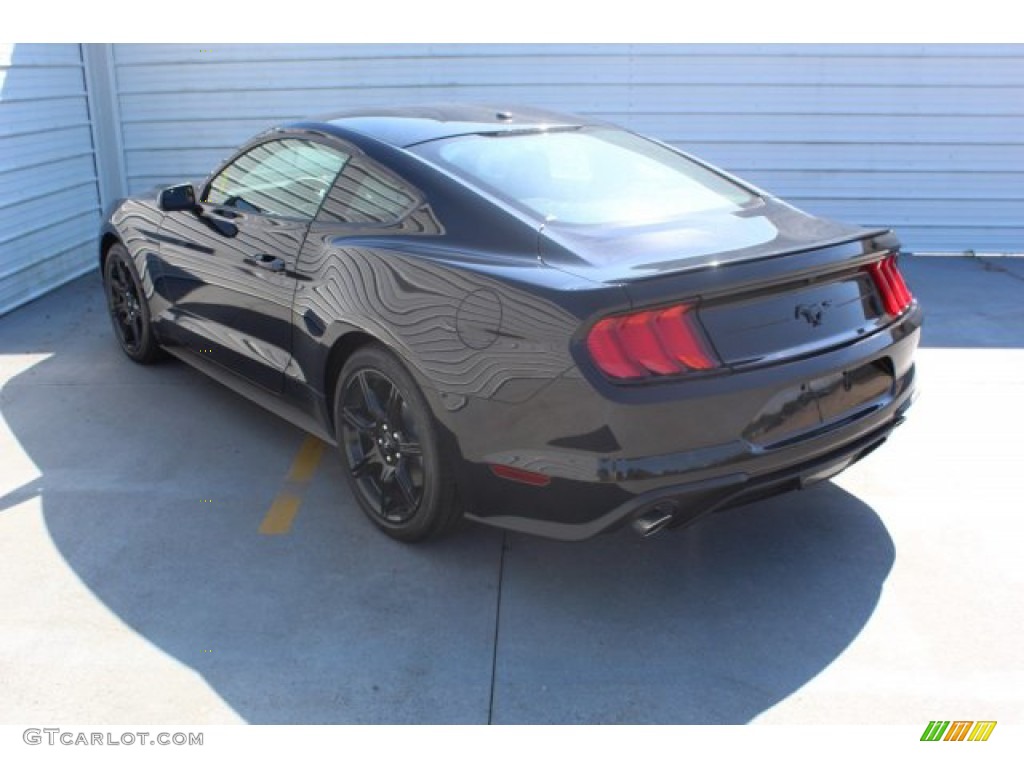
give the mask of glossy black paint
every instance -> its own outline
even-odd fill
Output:
[[[158,200],[159,208],[164,211],[193,211],[196,206],[196,197],[194,187],[190,184],[184,184],[164,189],[160,194]]]
[[[159,292],[170,305],[157,317],[156,329],[161,340],[204,352],[210,360],[273,392],[282,392],[292,341],[292,302],[295,289],[296,257],[306,234],[307,224],[269,216],[259,216],[200,203],[198,211],[166,212],[158,235],[160,275]]]
[[[246,213],[200,202],[194,210],[161,211],[158,191],[116,204],[104,224],[100,256],[115,239],[125,244],[139,272],[159,340],[174,354],[331,443],[336,433],[330,410],[336,378],[346,356],[368,340],[383,344],[403,360],[424,393],[446,440],[462,459],[457,480],[471,518],[519,530],[567,539],[585,538],[668,504],[681,525],[710,510],[820,480],[872,451],[900,420],[914,395],[913,357],[922,317],[917,302],[897,319],[886,316],[860,268],[899,246],[890,232],[853,228],[809,216],[765,194],[739,216],[694,216],[685,221],[625,229],[568,228],[541,221],[453,178],[417,150],[451,135],[591,125],[592,121],[531,110],[443,106],[352,115],[289,125],[256,138],[237,153],[270,139],[293,137],[325,143],[348,154],[409,206],[393,221],[345,221],[332,191],[313,222]],[[606,314],[680,302],[698,302],[701,321],[726,366],[715,371],[643,383],[612,382],[592,364],[584,346],[587,330]],[[504,464],[550,475],[552,483],[537,488],[498,478],[487,467]],[[207,182],[194,185],[202,201]]]

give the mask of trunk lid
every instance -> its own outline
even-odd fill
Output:
[[[868,274],[860,269],[854,268],[769,285],[746,293],[721,296],[702,302],[698,309],[698,317],[723,363],[729,366],[749,365],[802,356],[818,350],[835,347],[869,334],[883,324],[884,318],[873,296],[873,284]]]
[[[773,198],[759,198],[756,204],[748,208],[705,211],[678,220],[641,226],[571,226],[549,221],[543,228],[539,244],[539,256],[548,266],[601,283],[627,283],[776,257],[882,235],[886,230],[852,226],[813,216]]]
[[[843,345],[873,332],[888,321],[879,294],[864,265],[899,245],[889,231],[853,227],[817,218],[770,198],[751,208],[733,212],[709,212],[666,225],[642,229],[576,232],[556,225],[546,228],[541,238],[541,257],[549,266],[600,282],[621,284],[635,309],[678,303],[695,304],[697,318],[723,365],[731,367],[765,364]]]

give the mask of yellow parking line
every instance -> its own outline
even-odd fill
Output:
[[[307,436],[300,449],[290,469],[287,480],[294,483],[306,484],[311,479],[321,459],[325,445],[321,440],[312,436]]]
[[[269,535],[281,535],[289,532],[302,500],[302,495],[306,486],[312,478],[321,460],[325,445],[321,440],[309,435],[304,441],[285,479],[285,485],[275,499],[259,527],[259,533]]]
[[[275,500],[268,511],[259,528],[260,534],[277,535],[288,533],[301,503],[301,498],[282,492]]]

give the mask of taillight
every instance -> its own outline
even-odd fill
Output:
[[[672,375],[694,370],[705,370],[719,366],[719,362],[696,320],[691,305],[678,305],[666,309],[652,310],[605,318],[594,325],[587,337],[587,347],[593,360],[600,370],[612,378],[623,379],[639,379],[653,376]]]
[[[880,260],[869,265],[865,268],[872,278],[881,298],[885,312],[894,316],[901,314],[912,304],[913,298],[897,266],[895,253],[890,253]]]

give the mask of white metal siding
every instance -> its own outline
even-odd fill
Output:
[[[275,122],[354,107],[448,100],[527,104],[603,117],[685,148],[813,212],[864,224],[896,226],[909,250],[1023,251],[1024,235],[1024,46],[1002,45],[558,45],[396,45],[220,46],[118,45],[115,54],[128,182],[131,191],[173,179],[202,176],[244,139]]]
[[[604,117],[678,145],[747,178],[813,212],[867,224],[896,226],[911,250],[1021,251],[1024,238],[1024,46],[623,46],[619,45],[523,46],[122,46],[115,50],[129,189],[137,189],[178,177],[201,176],[243,139],[276,121],[359,106],[449,100],[525,103]]]
[[[80,45],[29,45],[0,45],[0,315],[95,266],[95,241],[100,212],[89,115]]]
[[[1024,45],[510,45],[310,45],[284,46],[122,45],[89,47],[84,68],[80,45],[0,45],[0,314],[93,267],[100,199],[166,182],[202,176],[247,137],[277,122],[354,107],[447,100],[533,105],[603,117],[692,151],[811,211],[862,224],[896,227],[909,250],[1024,252]]]

